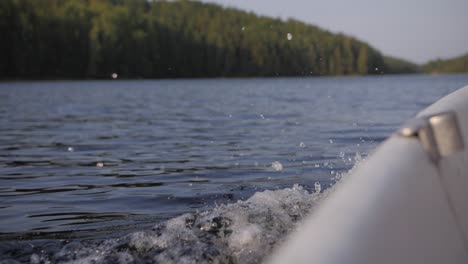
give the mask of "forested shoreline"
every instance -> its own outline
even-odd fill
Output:
[[[192,1],[101,0],[1,0],[0,5],[0,28],[4,38],[0,43],[3,53],[0,63],[0,79],[83,78],[109,78],[113,72],[124,78],[170,78],[283,76],[357,75],[391,73],[412,73],[421,71],[417,65],[399,59],[386,57],[369,45],[355,38],[341,34],[333,34],[318,27],[294,20],[283,21],[213,4],[208,4]]]
[[[434,60],[429,62],[423,66],[423,70],[428,73],[434,74],[449,73],[468,73],[468,54],[465,54],[465,55],[449,59],[444,60],[440,59]]]

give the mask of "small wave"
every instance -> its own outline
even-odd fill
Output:
[[[34,263],[54,262],[67,263],[143,263],[147,262],[164,263],[259,263],[280,242],[291,232],[299,221],[310,212],[324,195],[320,193],[310,193],[298,184],[293,187],[279,190],[258,192],[247,200],[225,205],[221,205],[207,211],[187,214],[182,215],[157,225],[150,230],[132,233],[119,238],[100,240],[89,240],[65,242],[59,247],[52,251],[37,246],[21,254],[15,256],[9,255],[10,259],[25,260]],[[8,252],[3,252],[3,259],[8,258]],[[15,246],[17,255],[19,248]]]
[[[301,220],[315,209],[317,204],[325,197],[334,190],[336,185],[323,191],[319,183],[315,183],[315,192],[310,192],[300,185],[296,184],[291,188],[258,192],[248,199],[231,204],[219,205],[208,211],[185,214],[156,225],[152,229],[132,233],[116,238],[67,241],[47,241],[41,244],[34,244],[27,242],[11,242],[0,246],[0,263],[17,263],[17,261],[35,263],[182,263],[186,264],[197,263],[260,263],[280,243],[293,231]],[[347,173],[335,175],[338,182],[347,177],[363,160],[360,153],[356,153],[354,159],[354,166]]]

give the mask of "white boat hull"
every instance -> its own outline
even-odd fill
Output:
[[[414,129],[411,125],[401,132],[396,133],[379,146],[375,152],[350,175],[341,182],[325,201],[298,227],[296,231],[273,255],[267,262],[272,263],[402,263],[468,263],[468,148],[463,144],[468,142],[468,85],[436,102],[418,115]],[[437,124],[446,113],[455,116],[455,124]]]

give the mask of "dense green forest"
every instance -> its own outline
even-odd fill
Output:
[[[389,74],[393,74],[412,73],[418,73],[422,72],[420,66],[414,63],[401,59],[388,56],[384,56],[384,62],[386,66],[386,73]]]
[[[283,21],[216,5],[190,1],[103,0],[0,0],[0,28],[3,36],[0,47],[3,52],[0,61],[0,78],[107,78],[114,72],[125,78],[157,78],[243,76],[300,76],[370,74],[416,72],[419,68],[412,64],[401,60],[385,57],[371,46],[354,38],[341,34],[333,34],[317,27],[294,20]]]
[[[423,70],[428,73],[468,73],[468,54],[466,54],[466,55],[450,59],[444,60],[439,59],[437,60],[431,61],[423,66]]]

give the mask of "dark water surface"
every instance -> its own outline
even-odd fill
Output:
[[[334,176],[351,168],[356,155],[365,155],[395,130],[402,122],[442,96],[468,84],[468,75],[424,76],[402,76],[327,78],[231,79],[197,80],[77,81],[0,82],[0,242],[30,239],[71,238],[106,238],[146,228],[164,220],[189,212],[208,210],[216,205],[245,200],[258,191],[283,189],[297,183],[310,190],[318,180],[325,187],[334,183]]]

